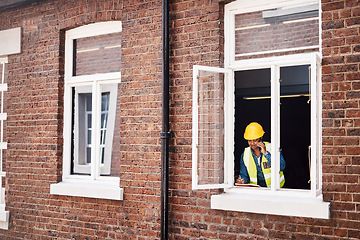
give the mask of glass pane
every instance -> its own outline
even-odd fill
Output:
[[[247,13],[235,15],[235,54],[236,60],[240,60],[245,54],[262,52],[262,54],[274,52],[276,50],[283,50],[295,48],[311,48],[311,52],[318,48],[319,44],[319,26],[318,11],[316,8],[307,6],[292,6],[288,7],[274,9]],[[251,57],[256,57],[256,54],[251,54]],[[288,54],[294,54],[293,50],[292,52],[288,52]]]
[[[87,152],[86,157],[86,163],[89,164],[91,163],[91,147],[87,147],[86,150],[86,154]]]
[[[271,77],[271,69],[267,68],[263,69],[257,69],[241,71],[236,71],[235,74],[235,148],[234,152],[235,158],[235,175],[236,177],[240,175],[240,165],[241,157],[246,147],[249,147],[247,140],[244,139],[244,132],[247,125],[253,122],[259,123],[263,128],[265,132],[263,136],[263,141],[270,142],[271,136],[271,104],[271,85],[270,81]]]
[[[87,144],[91,145],[91,132],[93,131],[89,130],[87,132]]]
[[[82,38],[74,40],[74,71],[73,75],[77,76],[101,73],[120,72],[121,52],[121,33],[112,33],[114,34],[109,34],[91,37]]]
[[[89,94],[84,95],[84,96],[86,99],[86,111],[91,112],[92,108],[92,95],[91,93]]]
[[[296,189],[309,189],[310,170],[309,166],[310,156],[310,106],[309,83],[310,65],[303,65],[299,66],[280,67],[280,76],[281,80],[280,85],[280,100],[281,104],[280,111],[280,134],[282,153],[286,162],[286,167],[284,172],[286,181],[284,187]]]
[[[109,99],[110,93],[108,92],[104,93],[102,93],[102,99],[101,110],[104,111],[108,111],[109,109]]]
[[[100,152],[100,171],[101,175],[108,176],[114,176],[119,177],[120,173],[120,107],[120,94],[118,94],[118,84],[100,84],[101,92],[101,103],[99,103],[101,107],[100,126],[100,144],[99,148]]]
[[[198,160],[198,185],[209,184],[220,184],[224,183],[224,73],[211,73],[204,71],[200,71],[198,81]]]

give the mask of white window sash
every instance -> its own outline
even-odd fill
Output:
[[[230,81],[232,75],[232,71],[227,69],[203,66],[195,65],[193,67],[193,123],[192,140],[193,138],[192,147],[192,189],[206,189],[223,188],[230,187],[233,183],[233,156],[232,147],[234,142],[233,138],[234,126],[233,119],[231,114],[226,114],[224,120],[224,131],[228,133],[224,140],[224,183],[218,184],[199,184],[198,181],[198,150],[198,108],[198,79],[199,71],[204,71],[218,73],[225,73],[224,85],[225,89],[224,94],[224,112],[234,112],[234,88],[233,81]]]
[[[321,91],[321,59],[319,54],[313,54],[311,60],[311,87],[310,85],[311,93],[311,150],[311,188],[312,196],[316,197],[322,194],[322,156],[321,145],[322,133],[321,129],[322,123],[321,108],[322,110]]]
[[[224,30],[225,39],[224,43],[225,59],[224,63],[226,68],[236,67],[242,60],[235,61],[235,17],[237,14],[241,14],[250,12],[261,11],[268,9],[274,9],[280,7],[285,7],[289,6],[300,5],[319,2],[319,10],[321,10],[321,5],[320,1],[314,0],[276,0],[272,1],[264,0],[258,0],[255,5],[254,2],[246,0],[238,0],[225,5]],[[288,49],[279,49],[271,52],[279,52],[300,50],[307,49],[312,49],[317,48],[321,49],[321,44],[318,46],[300,47]],[[267,50],[263,52],[251,53],[238,56],[244,56],[248,55],[268,53]],[[319,11],[319,19],[321,19],[321,15]],[[320,40],[321,35],[319,35]]]
[[[271,151],[271,160],[272,158],[271,165],[271,191],[275,191],[280,188],[279,176],[280,166],[280,150],[279,152],[280,146],[280,109],[280,67],[272,64],[271,69],[271,117],[271,142],[272,146]]]

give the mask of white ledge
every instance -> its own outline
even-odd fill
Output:
[[[9,224],[9,211],[5,211],[4,208],[6,207],[2,206],[0,208],[1,208],[0,213],[0,229],[6,229],[7,231]]]
[[[294,197],[272,196],[268,196],[251,194],[229,193],[224,193],[219,195],[213,195],[211,198],[211,209],[236,211],[241,212],[247,212],[264,214],[268,214],[290,216],[305,217],[325,219],[330,219],[330,203],[322,201],[322,197],[315,198],[305,197]]]
[[[50,187],[50,194],[58,195],[71,196],[83,197],[94,198],[104,199],[119,200],[123,200],[123,189],[118,186],[99,183],[89,182],[60,182],[61,183],[51,184]]]

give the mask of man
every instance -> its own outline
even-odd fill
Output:
[[[263,142],[262,138],[265,132],[260,124],[255,122],[251,122],[245,129],[244,138],[248,141],[249,147],[245,148],[244,152],[241,157],[240,162],[240,175],[236,182],[236,183],[241,184],[248,183],[258,185],[262,187],[271,187],[271,155],[270,151],[271,147],[270,143],[266,142]],[[285,181],[283,173],[286,164],[282,155],[280,151],[280,187],[283,187]]]

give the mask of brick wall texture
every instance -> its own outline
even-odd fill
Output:
[[[45,0],[0,12],[0,30],[22,27],[22,53],[9,56],[7,80],[9,88],[5,95],[7,116],[5,138],[8,142],[8,148],[4,153],[4,169],[7,173],[6,180],[6,206],[10,213],[9,230],[0,230],[0,239],[160,239],[161,149],[160,144],[161,114],[161,1],[145,0]],[[322,0],[322,42],[323,64],[322,74],[323,106],[323,191],[324,201],[331,202],[331,219],[327,220],[212,210],[210,206],[210,197],[219,190],[191,190],[192,66],[196,64],[211,66],[223,66],[223,16],[224,2],[220,0],[171,0],[170,12],[171,26],[170,61],[171,130],[176,134],[171,140],[169,214],[169,235],[170,239],[333,239],[360,239],[360,116],[359,112],[360,86],[360,0]],[[66,30],[91,23],[111,20],[122,20],[121,45],[121,61],[122,81],[119,87],[121,94],[120,106],[121,110],[119,148],[116,153],[120,160],[120,185],[124,190],[124,201],[50,195],[50,184],[61,181],[62,155],[64,64],[64,34]]]

